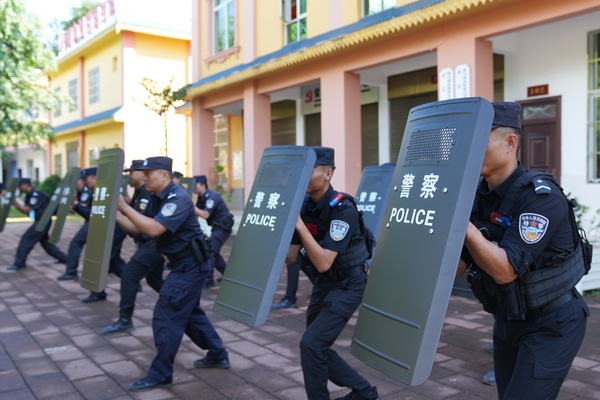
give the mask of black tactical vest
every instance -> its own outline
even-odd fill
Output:
[[[356,267],[363,266],[369,257],[369,251],[367,247],[365,238],[366,234],[361,231],[360,227],[352,227],[350,245],[345,252],[339,252],[331,268],[331,276],[336,276],[337,271]],[[320,242],[329,231],[331,222],[329,217],[333,207],[344,206],[350,206],[351,202],[356,209],[354,199],[346,193],[338,192],[344,197],[333,205],[331,204],[338,194],[335,190],[331,199],[323,208],[318,217],[307,215],[307,207],[309,196],[307,195],[303,204],[301,212],[302,218],[307,225],[312,224],[317,226],[318,235],[313,235],[316,241]],[[359,225],[364,225],[361,213],[357,210],[359,214]]]
[[[524,319],[526,313],[540,308],[573,289],[586,272],[582,242],[577,227],[572,207],[569,211],[569,220],[572,226],[575,248],[573,252],[567,255],[554,265],[534,271],[530,271],[508,284],[497,284],[492,277],[475,265],[472,266],[471,279],[477,279],[482,286],[472,291],[483,305],[486,311],[502,315],[509,319]],[[483,221],[479,219],[479,205],[482,199],[477,193],[470,221],[479,229],[486,228],[489,241],[497,243],[501,241],[507,228],[513,219],[513,210],[514,203],[520,192],[531,184],[538,185],[536,178],[552,182],[560,188],[551,176],[540,172],[528,171],[517,178],[503,199],[497,212],[492,217],[490,221]]]

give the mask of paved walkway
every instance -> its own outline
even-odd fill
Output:
[[[175,361],[174,385],[169,388],[136,393],[128,392],[128,384],[144,375],[155,353],[151,327],[152,310],[158,296],[143,282],[143,292],[139,294],[134,319],[136,330],[129,334],[102,336],[101,329],[115,320],[118,314],[120,280],[110,275],[107,288],[108,300],[84,305],[80,300],[89,293],[73,281],[59,282],[55,279],[64,272],[64,265],[53,263],[38,245],[30,255],[26,270],[11,273],[5,268],[12,264],[19,238],[29,223],[8,224],[0,235],[0,400],[39,399],[233,399],[305,399],[298,346],[304,327],[304,315],[311,283],[301,274],[298,309],[272,311],[266,324],[254,329],[211,312],[218,287],[204,291],[201,303],[216,327],[230,353],[231,368],[227,370],[201,370],[193,368],[193,361],[205,354],[185,338]],[[375,371],[348,353],[355,318],[336,342],[336,349],[372,383],[377,386],[382,399],[453,399],[460,400],[497,398],[495,388],[483,384],[480,379],[492,366],[492,356],[484,350],[491,341],[492,318],[474,301],[453,297],[450,303],[434,367],[429,380],[420,386],[408,387]],[[587,297],[593,314],[589,321],[586,338],[558,399],[600,399],[600,298]],[[68,222],[60,246],[64,251],[80,224]],[[126,261],[134,251],[133,241],[127,238],[122,254]],[[332,398],[344,395],[348,390],[330,384]],[[285,271],[276,294],[276,301],[283,296],[285,289]],[[233,240],[229,239],[224,252],[229,254]]]

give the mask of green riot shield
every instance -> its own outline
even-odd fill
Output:
[[[316,154],[312,148],[301,146],[273,146],[265,149],[243,215],[214,306],[214,311],[218,313],[251,326],[259,326],[266,321],[285,261],[295,227],[316,159]]]
[[[427,381],[432,368],[457,268],[494,115],[493,106],[482,98],[464,98],[427,104],[411,109],[395,171],[373,262],[350,349],[351,353],[370,366],[405,384],[417,385]]]
[[[58,185],[50,199],[49,203],[40,219],[36,224],[35,231],[42,232],[53,216],[58,208],[62,192],[67,184],[70,177],[70,173],[67,173]]]
[[[2,200],[2,206],[0,210],[0,232],[2,232],[5,226],[6,220],[10,212],[12,206],[12,202],[19,182],[19,178],[11,178],[8,184],[7,189],[5,196]]]
[[[180,178],[180,186],[184,188],[188,193],[191,196],[195,195],[194,194],[195,184],[195,179],[193,178]]]
[[[81,286],[93,292],[100,292],[105,288],[116,221],[124,159],[124,151],[119,148],[101,150],[96,179],[96,186],[94,190],[82,273]]]
[[[49,239],[50,243],[56,244],[60,239],[67,215],[69,214],[70,209],[76,189],[77,182],[81,173],[81,169],[74,166],[68,174],[68,180],[62,191],[59,201],[57,215]]]
[[[363,171],[355,199],[358,210],[362,212],[365,225],[373,232],[376,240],[380,229],[384,213],[384,209],[390,191],[390,187],[395,168],[393,164],[385,164],[380,166],[375,166],[365,167]],[[372,260],[371,259],[366,261],[370,265]]]

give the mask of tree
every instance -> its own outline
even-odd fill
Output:
[[[141,83],[141,84],[148,93],[148,100],[142,104],[163,118],[165,141],[164,155],[168,157],[168,147],[167,114],[170,109],[176,107],[176,104],[182,101],[186,93],[183,88],[176,91],[173,90],[172,86],[174,78],[173,76],[168,84],[164,87],[154,80],[150,78],[144,78]]]
[[[0,5],[0,62],[0,149],[24,143],[38,143],[53,137],[53,131],[46,121],[39,118],[39,111],[54,110],[59,104],[59,97],[50,90],[47,75],[55,70],[52,53],[42,27],[38,19],[26,11],[22,0],[1,0]]]
[[[76,7],[70,7],[71,19],[60,22],[60,27],[61,25],[62,30],[66,30],[68,28],[76,22],[81,18],[85,16],[88,12],[98,7],[102,2],[93,0],[82,0],[80,6]]]

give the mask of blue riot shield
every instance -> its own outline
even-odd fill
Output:
[[[214,306],[214,311],[220,314],[251,326],[259,326],[266,321],[283,267],[287,253],[315,163],[316,155],[312,148],[300,146],[273,146],[265,149],[242,218]]]
[[[492,104],[481,98],[464,98],[427,104],[411,109],[386,206],[370,275],[361,306],[350,350],[352,354],[372,367],[399,381],[409,385],[418,385],[427,380],[432,368],[457,268],[494,114]]]

